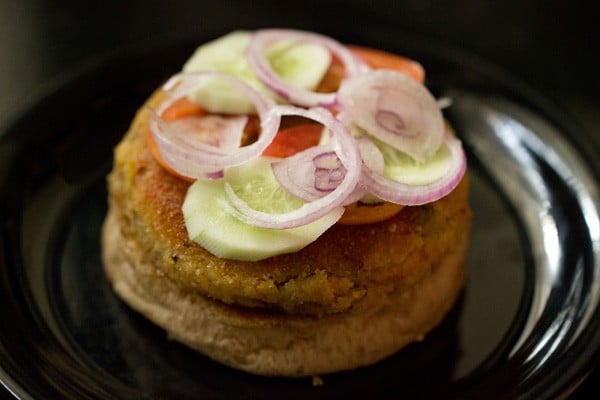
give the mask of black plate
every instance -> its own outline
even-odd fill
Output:
[[[428,338],[373,366],[323,377],[325,385],[313,388],[311,380],[256,377],[224,367],[169,340],[161,331],[117,300],[102,274],[99,232],[106,210],[105,174],[110,170],[111,152],[141,103],[169,74],[177,70],[199,41],[122,55],[72,77],[0,133],[0,279],[1,289],[0,381],[13,395],[22,399],[87,398],[112,399],[151,398],[289,398],[357,396],[424,398],[457,398],[504,397],[551,398],[567,392],[589,371],[600,346],[600,275],[599,193],[597,173],[574,141],[575,128],[543,98],[498,69],[466,54],[413,39],[401,42],[394,36],[353,40],[406,54],[422,61],[429,73],[428,84],[438,96],[449,96],[455,104],[445,111],[468,150],[474,225],[468,260],[471,276],[458,305]]]

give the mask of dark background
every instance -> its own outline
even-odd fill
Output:
[[[239,28],[268,27],[275,26],[311,29],[342,37],[360,37],[360,32],[368,31],[380,33],[403,31],[462,48],[502,67],[527,82],[564,108],[581,127],[582,133],[599,145],[600,106],[600,80],[598,76],[600,45],[598,30],[598,14],[591,10],[592,2],[561,0],[482,1],[478,0],[442,1],[419,0],[407,1],[361,1],[355,0],[333,1],[324,0],[282,1],[153,1],[143,0],[101,1],[0,0],[0,124],[9,121],[21,112],[49,86],[57,85],[68,71],[84,69],[105,58],[131,48],[165,44],[192,37],[214,36]]]
[[[596,157],[600,152],[600,36],[598,32],[598,14],[591,10],[592,2],[557,0],[488,1],[474,0],[450,1],[311,1],[179,1],[86,1],[0,0],[0,132],[14,121],[40,98],[79,73],[92,69],[96,64],[131,50],[163,46],[196,37],[203,38],[217,36],[237,28],[288,27],[319,31],[340,38],[361,36],[361,32],[392,33],[401,31],[471,53],[501,67],[544,95],[571,119],[577,128],[579,143],[583,143],[596,166],[600,165]],[[595,397],[600,391],[600,374],[595,371],[572,398],[579,399]]]

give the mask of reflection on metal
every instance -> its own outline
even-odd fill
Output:
[[[577,339],[597,308],[600,300],[600,195],[594,177],[585,163],[557,128],[533,112],[499,97],[490,97],[471,92],[454,90],[445,94],[453,99],[452,106],[446,112],[457,126],[460,136],[497,186],[515,208],[529,242],[535,277],[531,304],[522,334],[513,346],[509,357],[513,357],[522,347],[531,346],[526,359],[533,371],[556,352],[565,350]],[[535,328],[542,325],[547,326],[542,337],[530,338]],[[553,302],[559,291],[567,294],[566,302]],[[587,247],[579,240],[591,240]],[[557,202],[556,196],[568,196]],[[578,235],[578,231],[585,231],[587,235]],[[572,205],[572,209],[564,209]]]

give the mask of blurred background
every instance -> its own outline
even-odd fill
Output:
[[[362,32],[384,35],[400,31],[460,48],[498,65],[522,79],[565,109],[597,145],[600,127],[600,80],[598,76],[600,41],[597,29],[598,15],[591,11],[588,1],[551,0],[491,1],[465,0],[437,2],[429,0],[399,1],[321,0],[285,1],[258,0],[254,1],[153,1],[144,0],[100,1],[0,0],[0,122],[9,121],[50,86],[56,85],[71,72],[91,67],[101,60],[132,48],[147,48],[197,37],[204,38],[221,34],[233,29],[278,26],[317,30],[341,37],[360,37]]]
[[[341,39],[393,35],[406,32],[406,40],[416,37],[486,60],[521,80],[542,94],[572,121],[578,133],[577,141],[584,146],[597,167],[600,150],[600,80],[598,76],[600,65],[600,36],[598,32],[598,18],[587,1],[547,0],[495,1],[463,0],[438,2],[429,0],[397,1],[314,0],[292,1],[165,1],[133,0],[101,1],[0,0],[0,131],[35,104],[37,100],[59,87],[72,77],[90,70],[104,61],[136,49],[145,49],[212,37],[240,28],[285,27],[319,31]],[[572,397],[578,399],[590,398],[600,393],[597,388],[600,374],[595,372]]]

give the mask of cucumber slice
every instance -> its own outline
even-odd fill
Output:
[[[266,93],[266,89],[258,81],[245,59],[245,51],[250,39],[250,33],[245,31],[235,31],[231,33],[200,46],[183,66],[183,72],[204,71],[218,71],[230,74],[246,82],[255,88]],[[247,114],[256,112],[253,105],[239,90],[224,82],[216,79],[206,84],[190,95],[190,99],[201,105],[210,112],[232,114]]]
[[[318,220],[304,226],[283,230],[275,230],[251,226],[239,220],[227,211],[230,207],[224,188],[225,180],[229,183],[238,195],[254,208],[265,212],[280,213],[290,211],[301,206],[302,201],[292,196],[282,189],[274,177],[270,165],[275,159],[265,157],[261,157],[242,165],[228,169],[223,180],[199,180],[190,186],[182,208],[186,225],[190,238],[215,255],[221,258],[249,261],[256,261],[276,255],[298,251],[315,240],[340,218],[344,209],[339,207]]]
[[[251,33],[246,31],[235,31],[199,47],[188,61],[184,64],[183,71],[187,72],[207,70],[224,72],[232,75],[242,80],[275,99],[275,95],[263,86],[256,77],[246,60],[245,52],[250,40]],[[309,90],[314,90],[321,81],[331,62],[331,55],[325,47],[319,45],[307,43],[291,43],[277,42],[266,51],[266,56],[273,68],[284,80],[293,85]],[[227,83],[217,80],[212,80],[189,97],[212,113],[238,114],[255,113],[254,105],[244,95]]]
[[[426,185],[436,181],[444,177],[452,162],[452,156],[450,151],[445,143],[442,144],[433,157],[422,163],[416,162],[414,159],[403,152],[369,135],[367,131],[355,125],[350,127],[350,133],[354,136],[368,136],[375,144],[383,154],[385,164],[383,175],[387,178],[404,184],[417,186]]]
[[[445,176],[453,161],[451,153],[446,144],[442,144],[433,157],[422,163],[416,162],[413,158],[402,152],[380,141],[374,139],[375,143],[382,153],[385,161],[384,176],[392,180],[409,185],[427,185],[440,179]]]
[[[318,86],[330,65],[331,61],[331,56],[329,52],[325,47],[309,43],[276,43],[267,49],[266,56],[275,72],[284,80],[288,83],[294,86],[309,90],[314,90]]]

